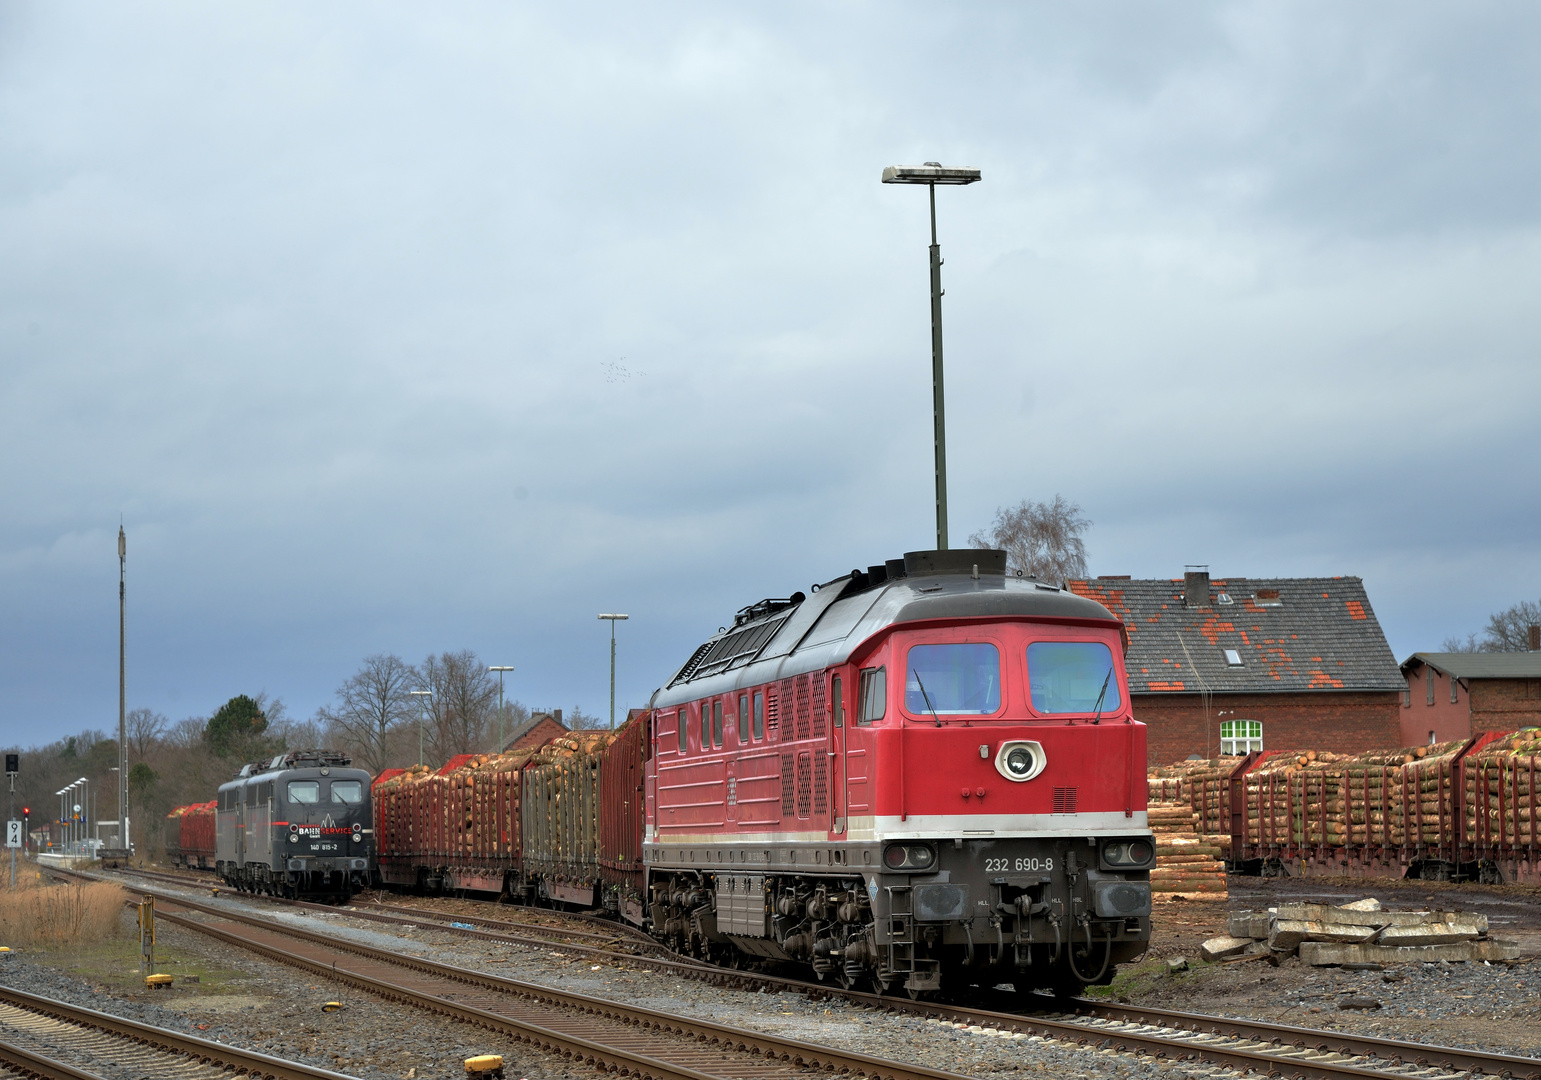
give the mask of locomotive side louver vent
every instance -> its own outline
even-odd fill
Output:
[[[1053,788],[1052,805],[1052,814],[1077,814],[1077,802],[1078,788],[1074,786],[1069,787],[1057,787]]]
[[[788,678],[780,681],[777,696],[780,702],[782,711],[789,722],[789,730],[795,732],[795,697],[794,693],[795,683],[794,679]]]
[[[795,717],[796,721],[795,734],[796,739],[805,739],[809,737],[809,727],[810,695],[809,688],[810,678],[806,674],[795,678]]]
[[[779,729],[780,710],[779,703],[779,695],[776,686],[768,686],[766,692],[766,723],[769,731],[774,732]]]
[[[827,758],[821,753],[814,761],[813,794],[813,815],[820,816],[825,815],[827,808]]]
[[[796,810],[798,819],[807,819],[810,815],[812,787],[811,754],[806,751],[797,755],[796,766]]]
[[[811,699],[811,735],[816,738],[823,738],[826,733],[825,715],[826,703],[826,694],[823,675],[815,675],[812,680]]]
[[[785,819],[794,805],[794,771],[793,754],[781,754],[781,817]]]

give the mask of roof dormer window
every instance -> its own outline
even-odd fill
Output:
[[[1254,595],[1254,603],[1260,607],[1282,606],[1282,602],[1279,589],[1257,589]]]
[[[1243,666],[1243,662],[1238,650],[1228,648],[1223,650],[1224,657],[1228,666],[1235,667]]]

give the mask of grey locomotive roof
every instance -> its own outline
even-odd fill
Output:
[[[1313,578],[1231,578],[1204,581],[1204,598],[1189,607],[1184,579],[1136,579],[1105,577],[1067,582],[1068,589],[1106,605],[1124,620],[1131,641],[1124,657],[1132,694],[1220,692],[1241,693],[1354,690],[1393,691],[1406,686],[1359,577],[1345,576]],[[1225,654],[1234,651],[1236,664]]]
[[[1115,617],[1100,603],[1039,582],[1008,577],[983,565],[977,578],[970,571],[916,572],[862,589],[857,574],[835,579],[798,603],[733,627],[704,643],[669,681],[653,695],[652,706],[660,708],[843,663],[864,642],[888,625],[932,619],[1026,617],[1113,621]],[[972,552],[980,563],[993,552]]]
[[[1481,653],[1446,653],[1418,652],[1402,663],[1401,671],[1405,675],[1426,664],[1445,674],[1461,679],[1488,678],[1541,678],[1541,652]]]

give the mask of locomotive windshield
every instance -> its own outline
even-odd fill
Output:
[[[330,786],[331,802],[336,803],[357,804],[362,802],[362,786],[360,781],[352,780],[333,780]]]
[[[932,715],[974,715],[993,714],[999,710],[1001,698],[999,652],[993,644],[984,643],[916,645],[909,650],[905,697],[905,707],[911,714],[922,717]]]
[[[305,781],[290,781],[287,785],[287,801],[292,804],[316,804],[320,802],[320,782],[313,780]]]
[[[1121,704],[1120,690],[1111,653],[1107,645],[1097,642],[1036,642],[1027,647],[1028,678],[1032,708],[1040,714],[1114,712]]]

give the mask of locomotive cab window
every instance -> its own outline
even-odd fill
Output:
[[[987,643],[951,643],[913,646],[908,650],[904,707],[911,715],[922,718],[947,715],[989,715],[999,711],[1001,704],[1001,689],[999,652],[995,645]]]
[[[720,699],[712,703],[712,746],[720,749],[723,745],[724,726],[723,704]]]
[[[709,702],[703,701],[700,705],[700,747],[703,751],[711,748],[711,706]]]
[[[1098,713],[1105,715],[1117,711],[1122,704],[1120,688],[1112,655],[1107,645],[1100,642],[1034,642],[1026,650],[1031,707],[1039,714]]]
[[[291,781],[287,783],[287,801],[292,804],[314,805],[320,803],[320,782],[315,780]]]
[[[363,799],[361,782],[356,780],[333,780],[330,785],[330,801],[334,803],[351,804],[355,805],[361,803]]]
[[[678,753],[682,755],[687,752],[688,732],[688,709],[683,707],[678,710],[676,715],[678,748]]]
[[[842,688],[843,684],[840,675],[832,676],[831,685],[832,711],[832,723],[834,728],[838,729],[843,728],[845,708]]]
[[[735,721],[737,740],[739,745],[747,745],[750,741],[748,731],[749,720],[748,709],[748,695],[740,695],[738,699],[738,709]]]
[[[860,674],[860,703],[857,723],[865,725],[881,719],[886,715],[886,670],[881,668],[863,670]]]
[[[753,695],[753,739],[759,740],[764,738],[764,694],[758,692]]]

